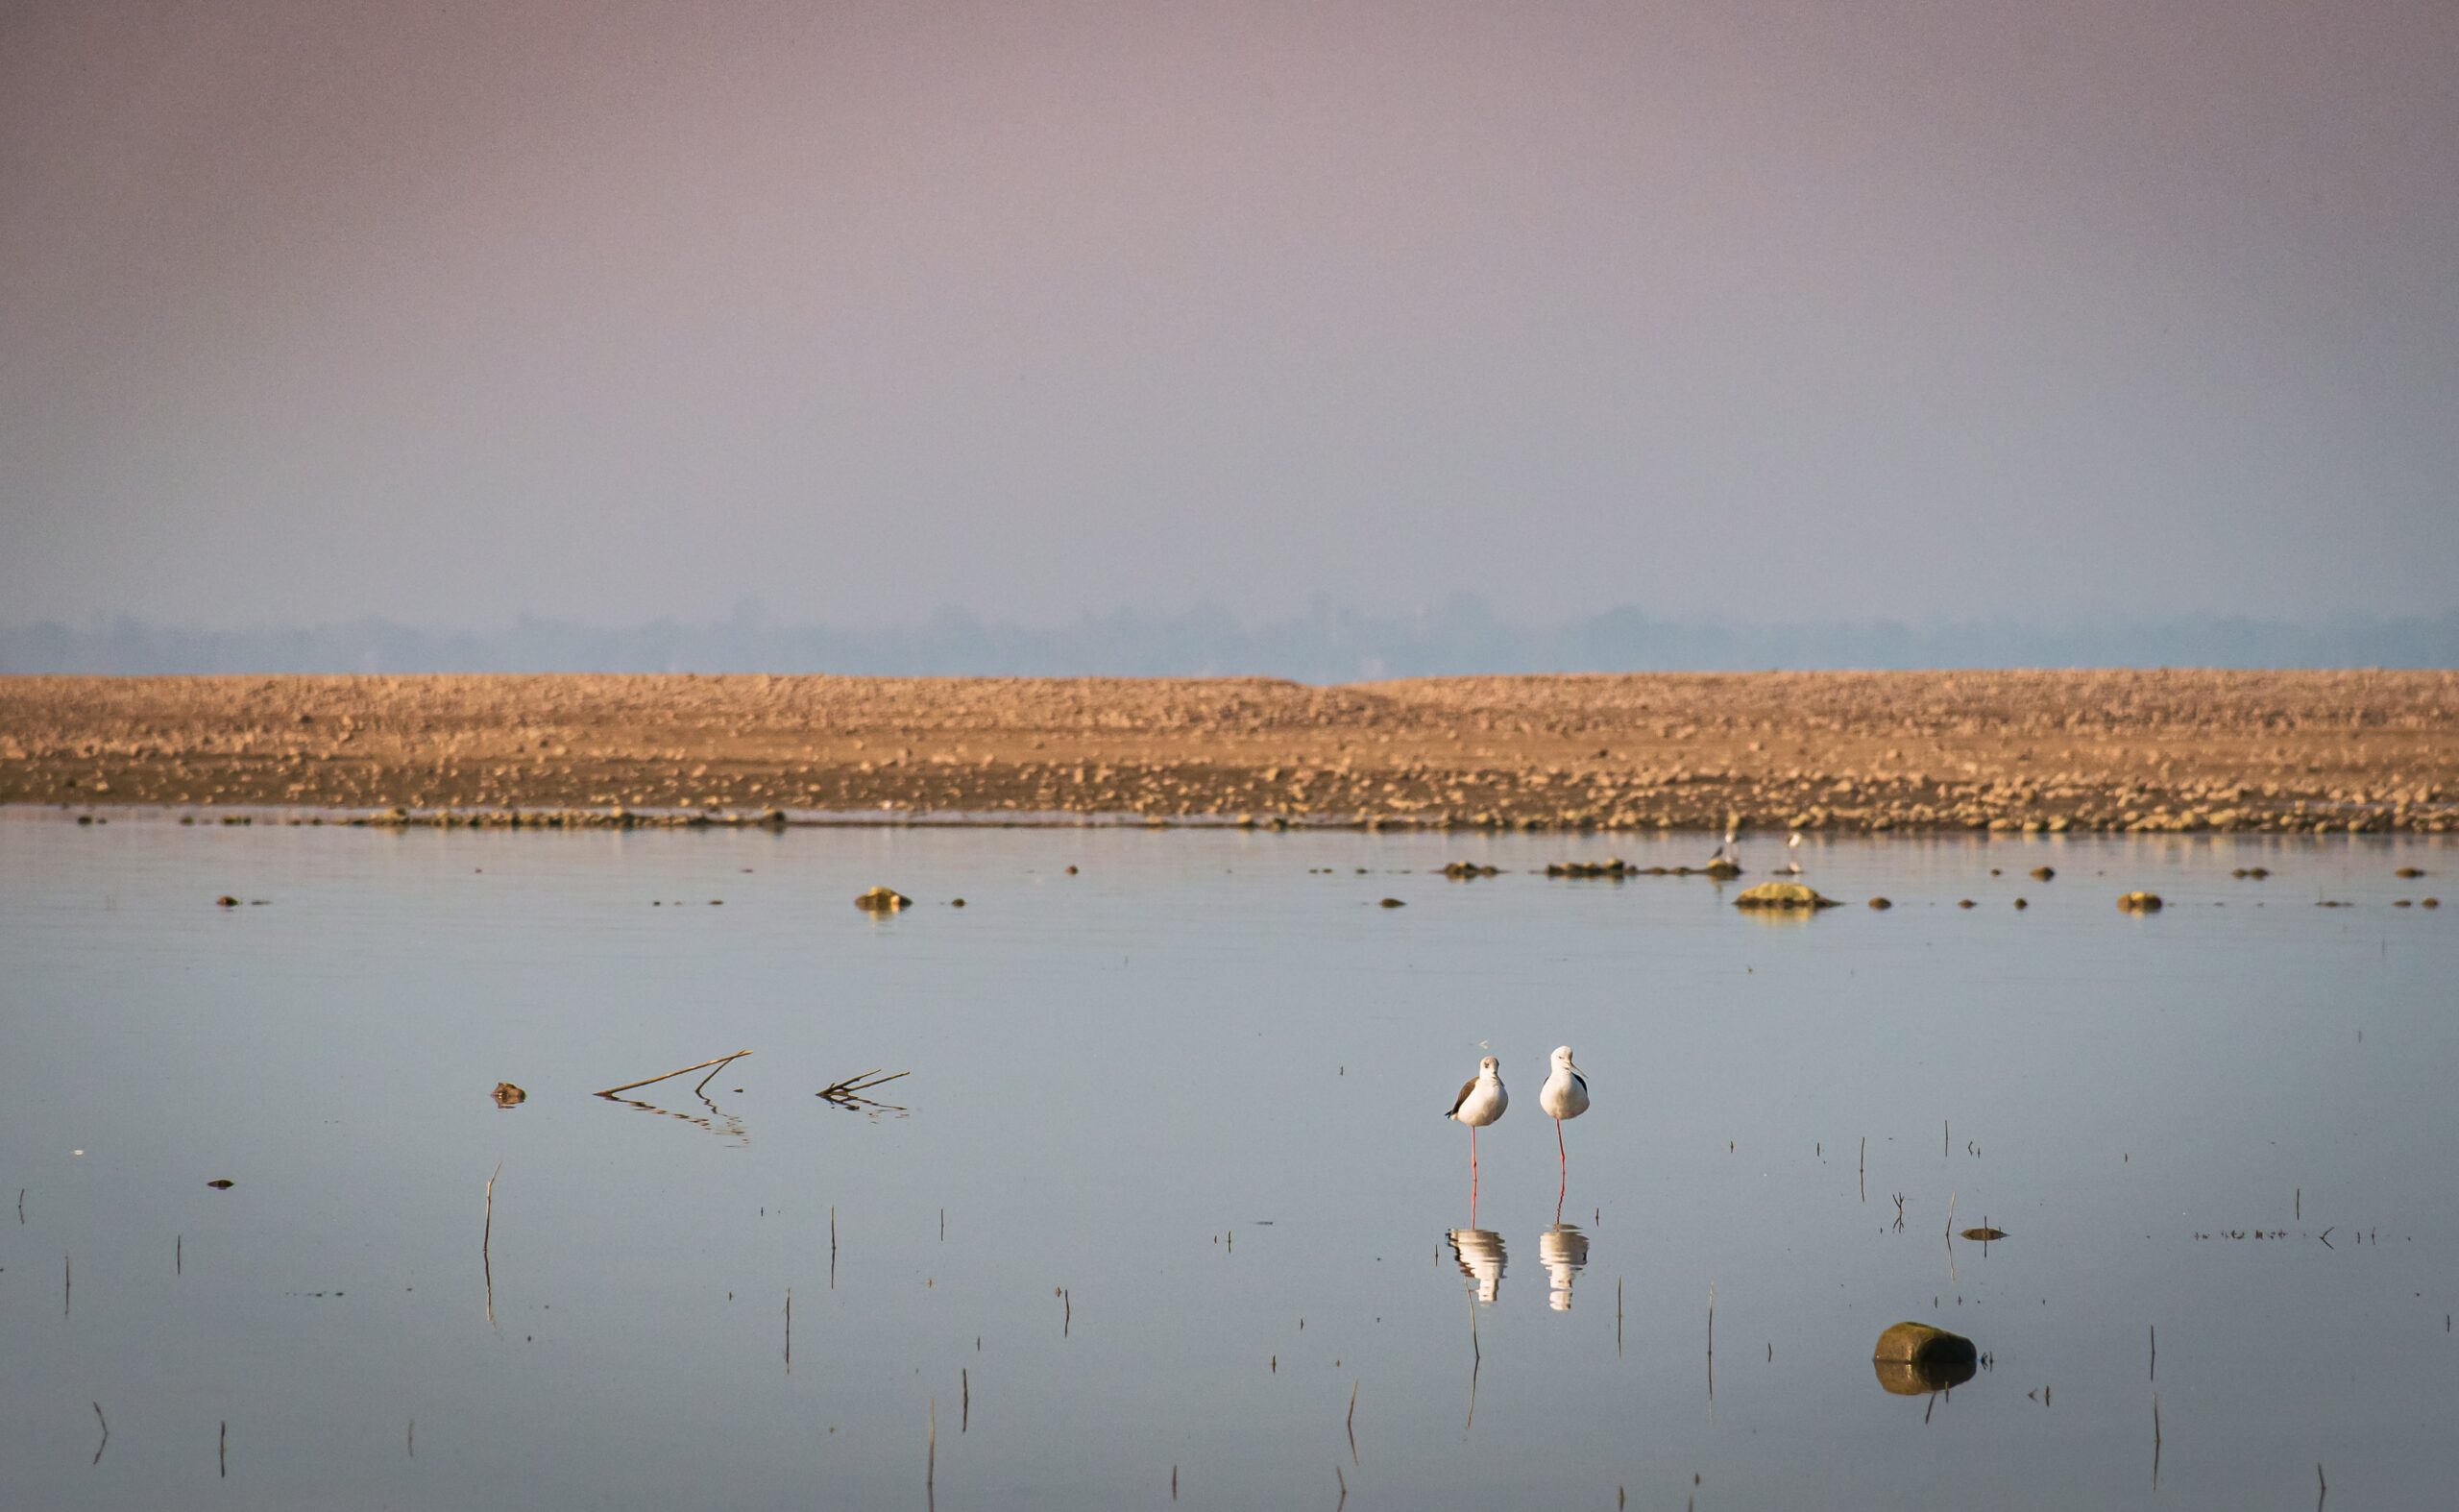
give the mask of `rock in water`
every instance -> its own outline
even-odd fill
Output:
[[[1908,1362],[1961,1358],[1967,1360],[1977,1360],[1977,1349],[1969,1339],[1929,1325],[1907,1321],[1891,1326],[1883,1332],[1874,1348],[1873,1358],[1877,1360]]]
[[[1546,867],[1546,875],[1549,877],[1575,878],[1603,878],[1619,879],[1636,873],[1638,868],[1631,866],[1619,858],[1610,858],[1603,862],[1585,862],[1552,863]]]
[[[2137,890],[2123,894],[2117,901],[2118,908],[2123,911],[2141,914],[2159,911],[2163,906],[2163,901],[2157,894],[2147,891]]]
[[[2033,869],[2030,874],[2034,880],[2045,881],[2053,879],[2056,873],[2054,868],[2048,866],[2042,866]]]
[[[911,905],[911,899],[889,888],[883,886],[875,886],[858,896],[855,901],[856,906],[864,911],[877,913],[893,913]]]
[[[1902,1395],[1926,1395],[1970,1379],[1977,1371],[1978,1352],[1970,1339],[1927,1325],[1902,1321],[1884,1331],[1874,1348],[1873,1364],[1879,1381],[1887,1392]]]
[[[1875,910],[1885,910],[1893,907],[1891,900],[1884,896],[1874,896],[1868,900],[1868,908]]]
[[[1745,909],[1815,910],[1838,906],[1837,901],[1823,896],[1807,885],[1791,882],[1766,882],[1744,890],[1735,900],[1735,906]]]
[[[497,1084],[490,1095],[499,1107],[509,1109],[525,1101],[527,1094],[524,1089],[507,1081]]]

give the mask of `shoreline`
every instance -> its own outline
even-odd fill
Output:
[[[2166,671],[1655,674],[1453,678],[1321,688],[1266,679],[894,679],[745,675],[98,678],[0,677],[0,805],[295,815],[304,823],[502,828],[927,824],[953,827],[1180,826],[1426,831],[1834,831],[1847,833],[2459,833],[2459,673],[2444,671]]]

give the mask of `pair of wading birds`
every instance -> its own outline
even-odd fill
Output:
[[[1463,1085],[1447,1116],[1471,1127],[1473,1193],[1477,1175],[1476,1130],[1498,1121],[1509,1105],[1509,1096],[1499,1075],[1499,1059],[1489,1054],[1481,1059],[1477,1075]],[[1559,1162],[1567,1180],[1567,1157],[1560,1126],[1564,1120],[1577,1117],[1589,1109],[1591,1101],[1586,1080],[1574,1061],[1572,1049],[1566,1044],[1552,1051],[1550,1071],[1539,1093],[1539,1108],[1556,1122]]]

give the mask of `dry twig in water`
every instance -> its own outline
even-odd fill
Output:
[[[485,1283],[485,1299],[486,1315],[492,1328],[494,1322],[492,1304],[491,1232],[492,1225],[492,1190],[502,1165],[500,1159],[486,1183],[484,1224],[482,1230],[482,1268]]]
[[[604,1089],[594,1094],[605,1098],[610,1098],[619,1093],[673,1078],[694,1070],[710,1068],[710,1076],[705,1078],[694,1087],[695,1092],[716,1075],[716,1070],[734,1060],[752,1054],[750,1050],[742,1050],[647,1078]]]
[[[840,1108],[853,1109],[866,1107],[894,1111],[904,1111],[902,1108],[882,1103],[862,1095],[868,1090],[910,1075],[907,1070],[882,1076],[878,1067],[822,1087],[816,1095]]]

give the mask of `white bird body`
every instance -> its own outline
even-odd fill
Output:
[[[1555,1121],[1562,1184],[1558,1189],[1558,1218],[1561,1198],[1568,1183],[1568,1158],[1561,1127],[1563,1119],[1578,1117],[1590,1108],[1590,1095],[1586,1081],[1574,1062],[1572,1048],[1559,1045],[1552,1053],[1550,1072],[1540,1092],[1540,1109]]]
[[[1573,1063],[1571,1047],[1560,1046],[1552,1053],[1550,1072],[1540,1092],[1540,1107],[1548,1116],[1558,1121],[1576,1117],[1588,1110],[1591,1101],[1587,1083]]]
[[[1499,1076],[1498,1060],[1491,1055],[1481,1059],[1478,1074],[1464,1085],[1447,1115],[1474,1129],[1491,1125],[1502,1116],[1508,1106],[1508,1094]]]
[[[1468,1125],[1471,1131],[1472,1188],[1472,1226],[1473,1230],[1477,1186],[1478,1160],[1476,1150],[1476,1131],[1500,1119],[1508,1105],[1508,1094],[1499,1076],[1498,1059],[1489,1054],[1481,1059],[1477,1075],[1463,1085],[1446,1116]]]

